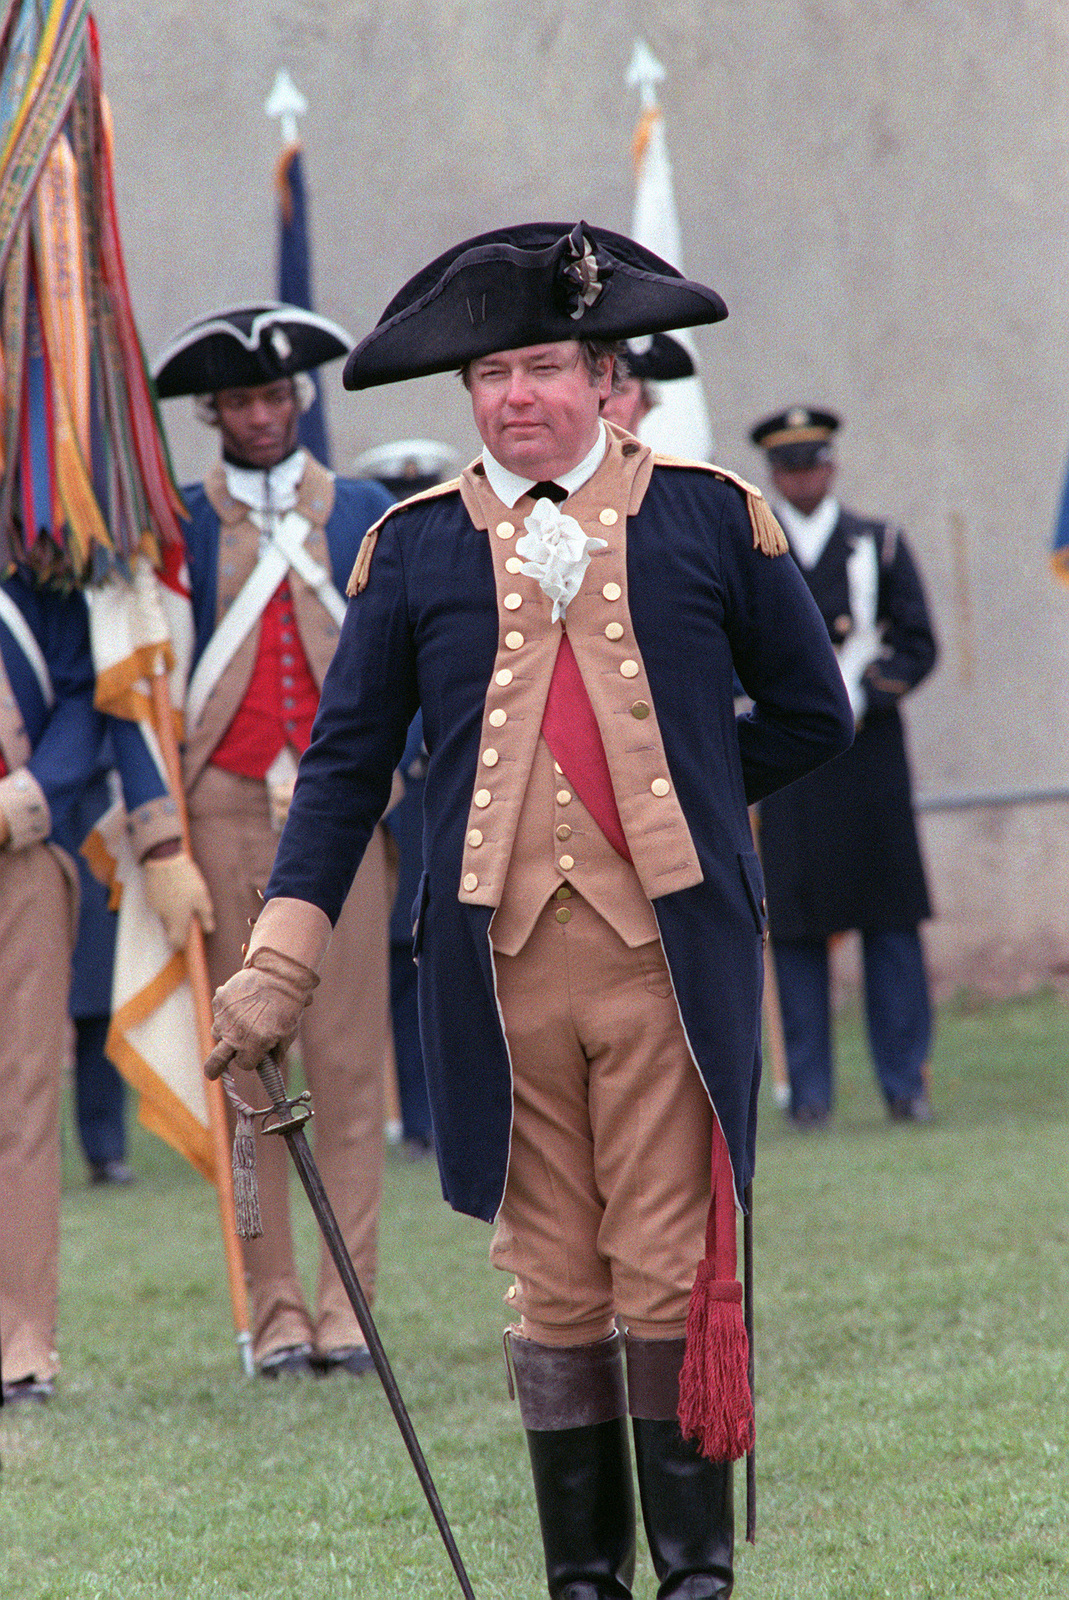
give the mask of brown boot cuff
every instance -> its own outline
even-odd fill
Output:
[[[523,1425],[526,1430],[549,1431],[592,1425],[626,1416],[627,1411],[622,1354],[622,1337],[618,1332],[596,1343],[579,1346],[555,1347],[537,1344],[510,1328],[505,1335],[507,1358],[510,1362]]]
[[[647,1340],[628,1335],[626,1342],[626,1358],[629,1413],[634,1418],[657,1421],[674,1419],[677,1415],[679,1399],[679,1377],[685,1350],[686,1339]]]

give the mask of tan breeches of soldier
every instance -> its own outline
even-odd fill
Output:
[[[704,1255],[710,1192],[712,1112],[704,1085],[687,1047],[660,942],[630,949],[579,895],[547,905],[524,948],[515,957],[494,954],[498,991],[514,1076],[514,1120],[508,1180],[491,1253],[493,1264],[516,1274],[508,1302],[519,1315],[523,1333],[542,1345],[584,1345],[610,1336],[617,1319],[640,1339],[682,1339],[697,1265]]]
[[[334,932],[314,1000],[301,1025],[298,1046],[315,1113],[311,1128],[316,1162],[361,1283],[370,1302],[374,1295],[384,1155],[383,1059],[388,1018],[388,907],[381,831],[374,834]],[[325,1245],[321,1245],[315,1306],[307,1309],[295,1261],[289,1209],[289,1153],[281,1139],[257,1137],[257,1164],[264,1237],[242,1244],[251,1300],[255,1360],[284,1348],[309,1342],[318,1355],[363,1343],[363,1336]],[[206,939],[210,979],[218,987],[241,966],[250,926],[260,912],[279,837],[270,825],[266,784],[207,767],[188,797],[193,853],[209,885],[215,907],[216,931]],[[268,1105],[260,1084],[244,1075],[240,1091],[257,1105]]]
[[[0,1114],[0,1343],[4,1382],[9,1383],[30,1377],[49,1380],[59,1368],[56,1347],[60,1205],[60,1098],[67,1039],[67,1013],[74,925],[70,884],[52,851],[42,844],[0,852]]]

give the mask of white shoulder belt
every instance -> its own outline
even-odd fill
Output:
[[[303,548],[312,525],[307,517],[294,510],[275,523],[261,557],[211,637],[191,676],[186,699],[186,728],[191,731],[197,725],[213,688],[262,614],[268,602],[291,568],[307,583],[340,627],[347,604],[336,588],[328,571]],[[265,517],[253,510],[248,515],[255,525],[265,532]]]

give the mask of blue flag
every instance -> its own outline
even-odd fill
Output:
[[[300,145],[292,144],[283,152],[278,165],[279,219],[278,295],[279,301],[313,311],[310,250],[307,222],[307,204]],[[298,433],[299,441],[322,465],[330,466],[330,450],[319,374],[313,371],[310,375],[315,386],[316,396],[313,405],[301,416]]]
[[[1063,488],[1055,525],[1051,557],[1051,563],[1054,573],[1063,581],[1069,583],[1069,469],[1067,469],[1066,478]]]

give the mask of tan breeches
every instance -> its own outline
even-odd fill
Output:
[[[0,1301],[0,1345],[4,1380],[10,1382],[26,1377],[51,1378],[58,1369],[56,1338],[60,1208],[60,1092],[65,1055],[72,938],[70,886],[57,860],[45,845],[34,845],[22,850],[0,852]]]
[[[697,1265],[704,1255],[710,1188],[712,1108],[689,1052],[659,941],[631,950],[582,898],[575,894],[567,902],[550,901],[518,956],[494,955],[498,992],[514,1074],[514,1121],[507,1186],[491,1250],[492,1263],[516,1275],[507,1302],[521,1314],[521,1328],[536,1343],[561,1346],[593,1342],[611,1334],[616,1316],[639,1339],[681,1338]]]
[[[376,829],[337,924],[315,996],[302,1024],[298,1044],[315,1114],[311,1127],[316,1162],[366,1296],[373,1301],[384,1159],[383,1063],[388,1015],[388,908],[381,829]],[[282,1139],[257,1137],[257,1167],[264,1235],[242,1245],[251,1301],[255,1360],[286,1346],[307,1342],[322,1353],[364,1340],[327,1248],[322,1244],[314,1311],[308,1311],[295,1262],[289,1203],[289,1153]],[[279,838],[269,823],[266,785],[207,767],[189,797],[193,851],[213,896],[217,928],[206,941],[210,976],[216,987],[240,967],[251,924],[259,913]],[[238,1090],[256,1106],[268,1104],[253,1075],[242,1074]]]

